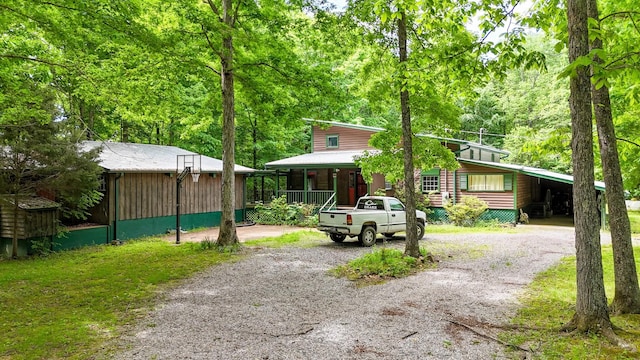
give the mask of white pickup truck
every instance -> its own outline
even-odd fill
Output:
[[[405,206],[397,198],[378,196],[366,196],[359,199],[353,210],[320,210],[319,217],[318,229],[328,234],[334,242],[343,242],[347,236],[352,237],[358,236],[360,243],[364,246],[373,246],[376,242],[376,234],[381,233],[388,238],[397,232],[402,232],[406,230],[406,215]],[[418,240],[423,238],[426,221],[426,214],[422,211],[416,210]]]

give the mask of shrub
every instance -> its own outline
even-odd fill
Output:
[[[286,195],[283,195],[278,198],[273,199],[271,203],[267,204],[257,204],[255,208],[257,214],[255,223],[271,225],[290,225],[311,227],[317,226],[316,205],[298,203],[288,204]]]
[[[488,204],[484,201],[474,196],[463,196],[460,202],[454,205],[450,204],[443,205],[446,211],[449,219],[451,221],[458,226],[467,226],[467,227],[475,225],[478,220],[488,207]]]

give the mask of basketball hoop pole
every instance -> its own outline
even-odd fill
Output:
[[[176,184],[177,184],[176,191],[176,244],[180,244],[180,234],[181,230],[180,221],[180,196],[181,190],[180,192],[182,182],[191,171],[191,167],[185,167],[181,173],[177,175]]]
[[[197,184],[201,169],[201,157],[197,154],[185,154],[183,155],[177,155],[176,172],[177,175],[176,180],[176,244],[180,244],[181,225],[180,224],[181,186],[184,179],[190,174],[192,175],[193,182]]]

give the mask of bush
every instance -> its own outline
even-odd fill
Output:
[[[288,204],[286,195],[282,195],[281,197],[273,199],[271,203],[267,204],[257,204],[255,208],[257,214],[255,222],[259,224],[274,225],[289,225],[309,227],[316,227],[318,220],[316,214],[316,205],[298,203]]]
[[[480,217],[486,210],[488,208],[488,204],[484,201],[474,196],[463,196],[460,202],[454,205],[450,204],[443,205],[446,211],[449,219],[451,221],[458,226],[465,226],[467,227],[474,226]]]

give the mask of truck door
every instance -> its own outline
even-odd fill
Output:
[[[404,205],[396,199],[389,199],[389,228],[388,232],[400,232],[406,230],[406,213]]]

